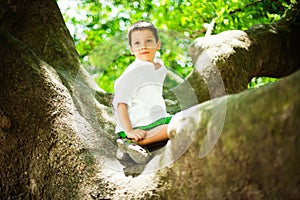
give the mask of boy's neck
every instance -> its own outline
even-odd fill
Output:
[[[149,62],[153,64],[156,70],[157,69],[158,69],[162,66],[160,62],[155,61],[155,59],[152,60],[154,61],[150,61],[142,60],[138,58],[135,59],[145,62]]]
[[[155,69],[159,69],[162,65],[158,62],[156,62],[154,63]]]

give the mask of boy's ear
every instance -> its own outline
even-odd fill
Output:
[[[161,46],[161,42],[159,41],[157,42],[157,46],[156,50],[160,50]]]

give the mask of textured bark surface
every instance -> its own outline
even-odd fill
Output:
[[[178,102],[172,109],[177,112],[170,124],[170,133],[173,137],[165,147],[156,153],[155,157],[145,166],[124,166],[115,159],[116,146],[113,141],[114,121],[110,104],[111,96],[100,89],[80,65],[74,44],[69,34],[55,1],[50,0],[38,1],[0,1],[0,4],[0,183],[0,199],[179,199],[298,199],[300,195],[299,146],[300,76],[299,72],[293,73],[299,69],[299,56],[293,48],[299,48],[299,25],[296,21],[299,11],[299,3],[287,15],[289,20],[280,20],[277,24],[256,26],[246,31],[231,31],[195,41],[190,50],[195,63],[200,59],[199,65],[183,84],[172,91]],[[282,77],[294,73],[276,83],[257,89],[217,98],[228,93],[237,93],[244,90],[251,77],[263,75]],[[178,111],[211,98],[215,99],[192,107],[181,112]]]
[[[1,1],[1,48],[0,52],[1,62],[0,82],[1,86],[0,94],[1,120],[8,121],[5,126],[1,126],[0,181],[0,197],[6,199],[83,199],[88,197],[91,190],[94,185],[90,183],[95,175],[95,159],[89,150],[97,146],[102,157],[115,146],[111,144],[113,124],[111,109],[99,103],[107,104],[111,95],[105,95],[96,85],[80,65],[73,41],[65,25],[55,1]],[[101,149],[102,143],[108,144],[105,149]]]
[[[176,93],[181,93],[190,90],[190,86],[195,89],[189,93],[197,95],[198,102],[202,102],[226,94],[231,94],[240,92],[246,89],[248,84],[253,77],[266,76],[280,78],[288,75],[300,68],[300,59],[296,50],[300,48],[300,44],[299,37],[300,33],[299,22],[299,13],[300,7],[298,2],[289,10],[281,20],[272,24],[262,24],[256,25],[245,31],[233,30],[229,31],[225,31],[219,34],[206,37],[202,37],[195,40],[191,45],[189,51],[195,65],[195,69],[186,80],[184,84],[179,85],[176,89]],[[183,107],[187,108],[195,103],[195,101],[187,101]]]
[[[200,113],[201,117],[199,124],[199,129],[194,136],[194,141],[186,153],[177,161],[169,171],[169,176],[172,187],[169,192],[168,199],[172,199],[175,195],[179,199],[191,198],[189,199],[298,199],[300,196],[300,187],[299,183],[300,177],[300,162],[298,158],[300,154],[300,136],[299,138],[300,119],[299,88],[300,70],[297,73],[276,83],[258,89],[246,91],[239,94],[218,98],[212,101],[201,104],[191,108],[189,119],[197,117]],[[225,123],[218,141],[211,152],[205,157],[200,159],[200,150],[205,137],[213,136],[214,132],[208,133],[209,116],[218,105],[224,106],[224,101],[226,101],[226,116]],[[209,121],[218,125],[220,115],[217,114],[218,117]],[[182,126],[189,126],[190,122],[188,119]],[[220,106],[215,112],[220,113]],[[211,103],[216,105],[211,107]],[[179,134],[183,131],[178,130]],[[182,137],[178,134],[178,138]]]

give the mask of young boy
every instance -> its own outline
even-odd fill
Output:
[[[156,51],[160,49],[160,43],[157,31],[153,24],[143,21],[139,21],[131,26],[128,34],[130,49],[131,53],[136,57],[136,61],[129,65],[122,75],[116,81],[114,87],[114,95],[113,104],[117,121],[116,132],[121,138],[116,140],[118,145],[117,158],[120,159],[124,156],[128,155],[137,163],[144,163],[148,161],[151,154],[142,147],[146,145],[168,140],[167,125],[171,118],[167,112],[165,102],[162,96],[163,84],[167,71],[162,61],[155,58]]]

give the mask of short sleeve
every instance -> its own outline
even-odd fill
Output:
[[[142,85],[147,81],[147,76],[145,76],[145,72],[142,71],[145,71],[141,68],[137,67],[127,71],[115,82],[114,89],[114,96],[113,101],[112,103],[115,109],[119,103],[124,103],[128,104],[130,99],[134,94],[135,91]]]
[[[112,102],[115,109],[119,103],[124,103],[128,104],[129,99],[133,91],[132,90],[130,84],[130,80],[127,78],[123,78],[120,80],[117,81],[114,88],[114,95],[113,102]]]

